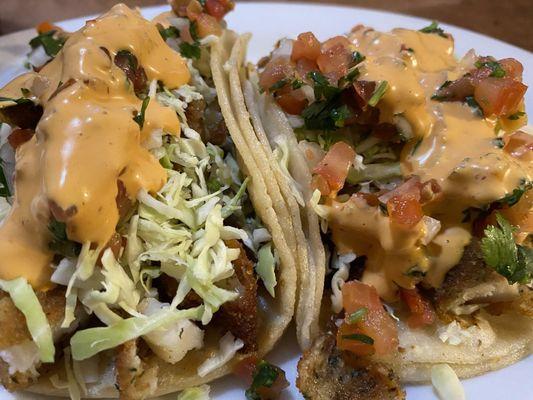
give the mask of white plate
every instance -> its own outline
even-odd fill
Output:
[[[428,20],[401,15],[355,8],[296,4],[268,3],[239,3],[235,11],[229,14],[227,20],[229,27],[241,33],[252,32],[253,38],[249,47],[249,59],[254,62],[270,51],[274,42],[284,36],[294,36],[305,31],[313,31],[321,40],[349,31],[352,26],[362,23],[380,30],[389,30],[395,27],[402,27],[418,29],[427,25]],[[468,399],[499,400],[504,399],[517,400],[533,398],[533,382],[531,378],[533,369],[533,355],[526,359],[507,368],[464,381],[464,385]],[[525,65],[524,81],[530,88],[533,84],[533,54],[524,50],[497,40],[466,30],[442,24],[446,31],[452,33],[456,42],[456,52],[460,57],[471,48],[475,48],[481,55],[491,55],[497,58],[515,57]],[[22,64],[28,48],[27,42],[35,35],[32,29],[0,37],[0,86],[24,71]],[[299,353],[294,336],[294,329],[291,327],[281,342],[268,359],[285,369],[291,384],[290,390],[284,393],[281,399],[302,399],[294,384],[296,376],[296,365]],[[235,377],[228,377],[213,383],[212,388],[213,397],[219,400],[244,399],[244,387]],[[430,386],[411,386],[407,388],[408,400],[436,399],[435,395]],[[61,22],[57,25],[71,31],[80,28],[89,17]],[[0,388],[0,400],[15,399],[35,399],[43,397],[22,394],[16,395],[8,394]],[[168,8],[166,7],[152,7],[143,9],[143,14],[149,19]],[[533,88],[526,95],[526,102],[529,110],[533,108]]]

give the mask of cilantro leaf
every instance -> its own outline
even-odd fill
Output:
[[[425,33],[437,34],[442,37],[447,38],[447,36],[444,31],[443,29],[438,26],[438,22],[434,21],[433,21],[430,25],[419,30],[420,32]]]
[[[388,88],[388,82],[386,81],[381,81],[380,83],[375,90],[368,102],[368,105],[375,107],[379,101],[384,95],[386,91]]]
[[[343,335],[342,338],[344,339],[351,340],[355,340],[361,342],[365,344],[372,345],[374,344],[374,339],[364,334],[353,333],[355,334]]]
[[[199,59],[201,54],[201,51],[200,47],[198,43],[193,43],[193,44],[186,42],[182,42],[179,46],[180,52],[184,57],[192,59]]]
[[[14,102],[18,105],[30,103],[32,103],[32,101],[30,99],[22,97],[17,99],[13,98],[4,97],[0,96],[0,102],[4,102],[10,101]]]
[[[495,60],[491,59],[484,58],[484,59],[479,60],[474,63],[475,67],[479,69],[485,67],[490,68],[491,72],[489,76],[492,77],[501,78],[505,76],[506,74],[505,70],[502,68],[500,63]]]
[[[522,111],[518,111],[518,112],[512,114],[507,117],[507,119],[512,120],[517,120],[524,116],[526,113]]]
[[[473,96],[467,96],[465,99],[466,104],[471,107],[473,113],[478,116],[483,117],[483,112],[479,104],[475,99]]]
[[[55,57],[61,49],[65,43],[66,39],[61,37],[55,36],[56,32],[55,29],[47,32],[42,33],[30,40],[29,44],[33,50],[41,46],[42,46],[46,54],[51,57]]]
[[[49,243],[49,249],[55,253],[67,257],[74,257],[80,254],[81,246],[79,243],[69,240],[67,234],[66,229],[66,225],[64,222],[60,222],[54,219],[52,219],[47,227],[52,235],[52,239]]]
[[[140,129],[142,129],[144,125],[145,117],[145,113],[149,103],[150,99],[151,98],[147,96],[143,101],[141,106],[141,110],[133,117],[133,120],[139,125]]]
[[[481,248],[485,262],[508,280],[510,284],[518,283],[526,283],[530,281],[533,275],[533,250],[516,244],[514,240],[513,233],[515,229],[501,214],[496,213],[497,226],[493,225],[488,226],[484,232],[484,237],[481,241]]]
[[[339,128],[344,127],[346,119],[350,118],[352,114],[350,110],[346,105],[342,105],[341,107],[331,110],[330,115],[331,119],[334,121],[334,125]]]
[[[250,388],[246,390],[245,394],[247,400],[261,400],[262,398],[257,390],[262,387],[271,388],[276,381],[280,376],[280,374],[284,374],[280,368],[273,365],[267,362],[268,361],[261,360],[257,365],[255,370],[253,374],[253,380]]]
[[[352,60],[354,64],[358,64],[365,60],[366,58],[365,56],[358,51],[355,51],[353,54]]]
[[[363,320],[368,312],[368,310],[366,307],[362,307],[357,310],[349,315],[347,318],[347,322],[350,324],[354,324]]]
[[[270,92],[274,92],[282,88],[288,84],[289,83],[289,79],[287,78],[282,78],[270,86],[269,90]]]
[[[533,182],[523,179],[520,183],[518,187],[516,188],[510,193],[505,196],[501,199],[495,202],[497,205],[502,206],[507,205],[505,206],[511,207],[517,203],[521,199],[522,195],[533,188]]]
[[[160,24],[157,25],[158,30],[162,37],[165,41],[169,38],[176,38],[180,37],[180,33],[178,29],[174,26],[170,26],[166,28],[164,27]]]
[[[338,87],[332,86],[326,78],[320,72],[316,71],[312,71],[307,74],[308,78],[313,81],[314,87],[314,92],[316,100],[324,99],[325,100],[330,100],[337,96],[341,91]]]

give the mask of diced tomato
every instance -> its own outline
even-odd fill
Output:
[[[514,157],[526,160],[527,161],[533,161],[533,135],[531,135],[521,131],[517,131],[512,134],[504,136],[504,145],[503,150]]]
[[[380,203],[378,197],[375,193],[367,193],[359,192],[354,194],[355,197],[358,197],[364,199],[369,206],[375,207],[379,206]]]
[[[350,48],[350,42],[344,36],[338,36],[325,41],[322,46],[321,54],[316,61],[322,73],[327,76],[332,84],[336,84],[339,79],[347,74],[350,63],[352,59],[352,52]]]
[[[220,21],[229,11],[233,10],[234,6],[233,2],[229,0],[206,0],[205,4],[205,8],[208,14],[214,17]]]
[[[422,219],[423,215],[421,204],[414,195],[397,195],[388,200],[387,204],[387,208],[391,221],[407,228],[412,228]]]
[[[435,313],[429,301],[421,296],[417,288],[411,289],[400,288],[400,297],[408,307],[411,313],[407,321],[408,325],[412,328],[417,328],[433,324],[436,317]]]
[[[308,105],[308,101],[303,91],[299,89],[294,90],[289,87],[286,88],[289,90],[283,91],[276,95],[276,100],[279,105],[286,113],[294,115],[300,115],[305,107]]]
[[[263,90],[268,91],[273,85],[281,80],[286,78],[292,76],[294,72],[294,68],[290,61],[288,57],[278,57],[278,58],[270,60],[263,71],[260,76],[259,84]]]
[[[249,386],[252,382],[253,376],[256,366],[258,362],[258,358],[252,355],[247,357],[240,361],[235,365],[233,369],[233,373],[238,377],[242,379]]]
[[[527,89],[527,86],[518,81],[506,77],[502,78],[489,77],[479,82],[474,91],[475,100],[479,103],[486,117],[491,115],[502,116],[508,115],[516,111]]]
[[[222,28],[216,18],[206,13],[202,13],[197,17],[196,21],[198,25],[198,34],[201,39],[210,35],[214,35],[218,36],[222,35]]]
[[[37,25],[36,29],[39,34],[40,34],[52,31],[61,32],[62,30],[61,28],[47,21],[44,21]]]
[[[272,400],[279,399],[282,391],[289,386],[286,376],[284,371],[277,367],[278,374],[276,379],[270,387],[262,386],[255,389],[256,393],[259,395],[260,399],[268,400]]]
[[[319,70],[318,66],[315,61],[307,59],[308,58],[301,58],[303,59],[299,59],[296,63],[296,71],[300,77],[304,80],[308,80],[307,77],[308,73],[313,71],[317,71]]]
[[[513,58],[508,58],[497,61],[506,72],[506,76],[515,79],[521,80],[523,72],[523,65],[517,60]]]
[[[311,183],[311,186],[313,190],[318,190],[320,191],[322,195],[326,196],[330,194],[331,190],[326,179],[321,175],[313,175]]]
[[[321,47],[320,43],[317,39],[312,32],[306,32],[298,35],[298,39],[294,41],[292,50],[291,59],[295,61],[303,59],[314,61],[321,55]]]
[[[388,313],[384,310],[383,305],[376,290],[373,286],[367,285],[358,281],[349,281],[344,284],[342,289],[343,303],[346,315],[345,320],[339,329],[337,336],[337,346],[343,350],[347,350],[359,355],[375,354],[380,355],[390,354],[396,350],[398,346],[398,335],[396,323]],[[350,314],[364,307],[368,310],[363,319],[355,323],[350,323],[349,318]],[[347,338],[346,335],[362,334],[367,336],[373,340],[373,344],[368,344],[361,341]]]
[[[372,96],[375,90],[376,82],[370,81],[358,80],[353,83],[353,87],[355,92],[355,98],[357,105],[361,108],[367,105],[368,102]]]
[[[20,146],[31,139],[35,133],[35,131],[31,129],[14,129],[8,137],[8,141],[12,148],[15,150]]]
[[[356,154],[352,147],[346,143],[341,141],[334,144],[319,164],[314,168],[313,173],[322,176],[326,181],[331,192],[335,193],[339,191],[344,185],[345,180],[348,174],[349,169],[354,160]]]

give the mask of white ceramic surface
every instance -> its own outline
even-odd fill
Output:
[[[281,37],[288,36],[293,37],[304,31],[313,31],[321,40],[348,31],[356,24],[364,24],[380,30],[389,30],[395,27],[402,27],[418,29],[427,25],[428,21],[422,19],[396,14],[346,7],[275,3],[244,3],[237,6],[235,11],[227,16],[228,27],[241,33],[249,32],[253,33],[248,55],[249,61],[256,61],[271,50],[273,43]],[[502,370],[492,372],[483,376],[463,381],[468,400],[520,400],[533,399],[533,355],[518,363]],[[524,82],[531,87],[533,83],[533,54],[517,47],[470,31],[442,24],[446,31],[453,34],[456,44],[456,52],[460,57],[471,48],[475,48],[481,55],[491,55],[497,58],[515,57],[525,65]],[[13,77],[24,72],[23,63],[24,57],[28,50],[28,41],[35,34],[31,29],[0,37],[0,87]],[[291,383],[290,389],[284,393],[281,400],[302,399],[294,384],[296,376],[296,365],[299,353],[294,336],[294,328],[291,326],[279,345],[268,358],[285,370]],[[218,400],[229,400],[244,399],[244,387],[235,377],[227,377],[212,384],[212,397]],[[407,390],[407,399],[412,400],[422,400],[437,399],[430,386],[409,386]],[[11,395],[0,388],[0,400],[17,399],[33,400],[43,397],[27,394]],[[75,30],[82,26],[85,20],[91,17],[87,17],[62,22],[58,24],[66,30]],[[145,17],[150,18],[165,10],[167,7],[150,7],[142,10]],[[533,109],[533,88],[526,95],[527,110]],[[175,395],[167,397],[175,399]]]

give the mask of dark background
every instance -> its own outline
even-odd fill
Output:
[[[529,50],[533,52],[533,0],[345,0],[323,1],[313,0],[314,3],[337,4],[350,5],[394,11],[449,23],[491,36]],[[0,0],[0,35],[34,26],[43,20],[56,21],[105,11],[120,0]],[[143,6],[163,4],[166,0],[122,0],[130,6]]]

